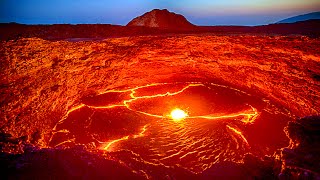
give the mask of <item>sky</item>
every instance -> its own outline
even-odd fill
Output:
[[[0,22],[14,22],[26,24],[94,24],[109,24],[126,25],[132,19],[154,9],[167,9],[170,11],[184,15],[191,23],[198,25],[260,25],[274,23],[283,19],[297,15],[313,12],[320,11],[320,0],[0,0]]]

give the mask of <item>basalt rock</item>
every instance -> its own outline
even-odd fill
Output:
[[[284,129],[290,139],[290,143],[288,147],[283,149],[281,154],[282,166],[282,172],[278,177],[285,178],[290,178],[294,177],[316,179],[320,179],[320,154],[319,156],[320,148],[320,116],[310,116],[301,118],[294,122],[289,122],[288,126]]]

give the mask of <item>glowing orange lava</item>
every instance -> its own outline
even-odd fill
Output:
[[[124,137],[110,141],[111,142],[107,143],[103,149],[109,151],[110,147],[114,144],[120,141],[127,140],[129,139],[129,136],[124,136]]]
[[[240,129],[233,127],[242,127],[232,123],[251,124],[256,120],[259,115],[259,111],[248,103],[235,110],[219,109],[222,105],[217,102],[217,109],[207,108],[211,111],[202,115],[202,108],[206,109],[204,102],[208,102],[206,98],[201,98],[202,94],[196,97],[196,93],[202,92],[202,87],[207,88],[208,84],[196,83],[182,83],[173,90],[165,88],[158,90],[157,86],[169,85],[170,88],[172,83],[156,83],[123,90],[109,90],[98,94],[103,95],[110,93],[126,93],[130,96],[111,103],[96,105],[90,105],[83,103],[69,110],[66,114],[57,124],[54,128],[53,135],[66,137],[63,141],[57,141],[54,147],[71,144],[77,144],[77,141],[70,130],[65,126],[63,126],[64,121],[68,122],[68,118],[72,112],[81,113],[82,107],[84,114],[88,113],[89,120],[85,122],[91,122],[95,113],[102,113],[104,110],[109,111],[120,109],[122,110],[118,112],[132,112],[139,115],[140,129],[132,131],[129,133],[120,133],[114,137],[109,139],[109,135],[92,137],[94,140],[99,143],[98,148],[104,151],[116,153],[124,149],[132,154],[136,152],[144,152],[136,156],[145,156],[149,163],[158,163],[153,162],[154,156],[158,158],[158,161],[165,164],[176,163],[180,163],[193,172],[201,172],[223,159],[222,155],[236,162],[241,159],[231,159],[232,150],[223,148],[235,147],[236,151],[247,151],[250,147],[249,143],[246,137]],[[226,129],[229,130],[230,138],[219,142],[219,137],[224,138]],[[106,123],[113,121],[118,124],[117,117],[107,119]],[[132,124],[124,125],[119,132],[123,129],[130,129]],[[153,107],[156,111],[139,108],[140,106],[148,108]],[[185,97],[189,101],[183,102],[179,102],[179,100],[185,100]],[[155,107],[152,103],[153,100],[157,102]],[[226,88],[220,85],[211,84],[211,85]],[[78,117],[75,117],[74,122],[78,122]],[[129,116],[129,122],[133,116]],[[140,114],[142,118],[146,119],[140,120]],[[231,122],[231,125],[224,124]],[[180,123],[185,125],[180,127]],[[214,95],[210,94],[210,98]],[[147,154],[151,152],[155,154]],[[231,154],[229,158],[227,154]],[[241,145],[243,141],[244,146]],[[201,113],[197,112],[198,109]]]
[[[183,110],[176,108],[178,109],[175,109],[171,112],[170,117],[175,121],[179,121],[184,119],[189,115],[184,111]]]
[[[136,100],[141,99],[147,99],[159,97],[172,96],[179,94],[191,87],[204,86],[204,84],[198,83],[192,83],[188,84],[180,90],[175,92],[169,92],[158,94],[143,96],[135,96],[136,90],[144,88],[149,87],[169,84],[167,83],[154,83],[156,84],[151,84],[143,86],[136,87],[131,89],[123,90],[110,90],[99,94],[104,94],[110,92],[131,92],[130,97],[133,99],[125,100],[123,101],[123,105],[112,105],[101,107],[90,107],[93,108],[104,109],[118,107],[123,106],[133,111],[149,116],[163,119],[168,117],[172,119],[176,122],[180,121],[187,118],[195,119],[196,118],[212,120],[217,119],[223,119],[241,117],[245,117],[241,122],[247,123],[251,123],[255,120],[258,115],[257,111],[254,107],[250,106],[252,108],[245,111],[227,115],[221,115],[219,116],[215,115],[193,116],[189,116],[186,112],[182,110],[177,108],[172,111],[169,116],[152,114],[146,112],[140,111],[135,110],[130,107],[130,103]],[[101,149],[108,151],[111,151],[111,146],[121,141],[125,141],[132,137],[133,138],[143,137],[146,130],[147,125],[145,125],[139,134],[131,136],[124,136],[118,139],[113,140],[105,143]],[[249,145],[246,139],[239,130],[237,130],[229,126],[226,126],[231,130],[243,139],[246,144]]]
[[[127,140],[131,137],[129,136],[124,136],[124,137],[110,141],[111,142],[106,143],[102,149],[107,151],[111,151],[110,149],[112,146],[113,145],[118,142],[121,141]],[[148,124],[146,126],[145,124],[142,128],[140,133],[132,136],[133,139],[141,137],[143,137],[146,130],[147,130]]]
[[[248,145],[249,145],[249,144],[247,140],[242,133],[242,132],[236,129],[235,128],[228,125],[225,126],[227,127],[235,133],[240,137],[241,137],[244,142]]]
[[[135,95],[136,91],[140,89],[162,85],[167,85],[171,83],[154,83],[143,86],[139,86],[131,89],[121,90],[110,90],[103,92],[99,93],[100,95],[112,92],[131,92],[130,95],[131,99],[127,100],[123,100],[122,104],[112,104],[105,106],[90,106],[85,104],[81,104],[74,107],[65,114],[67,115],[57,123],[57,125],[63,123],[70,113],[74,111],[84,107],[88,107],[94,109],[108,109],[118,107],[125,107],[130,110],[138,113],[146,115],[152,117],[164,119],[169,117],[170,118],[177,122],[187,118],[194,119],[198,118],[211,120],[232,118],[243,117],[241,122],[248,123],[253,123],[258,115],[257,111],[254,107],[250,106],[251,108],[245,111],[240,112],[231,114],[223,115],[212,115],[194,116],[190,116],[184,111],[180,109],[175,109],[168,115],[161,115],[153,114],[146,112],[135,110],[130,107],[130,103],[140,99],[149,99],[159,97],[172,96],[177,95],[183,92],[189,88],[192,87],[206,86],[201,83],[191,83],[187,84],[182,88],[174,92],[170,92],[168,91],[164,93],[156,94],[152,95],[138,96]],[[130,136],[124,136],[120,138],[110,141],[107,143],[103,143],[104,145],[103,150],[109,150],[112,145],[120,141],[128,140]],[[141,132],[137,135],[133,135],[132,138],[142,137],[144,132],[146,131],[146,126],[144,126]],[[240,131],[236,131],[232,128],[228,126],[229,129],[233,130],[236,134],[240,135],[245,142],[248,143]],[[62,131],[57,131],[55,126],[53,134],[57,133]],[[70,140],[64,141],[69,142]],[[59,144],[60,146],[63,142]]]

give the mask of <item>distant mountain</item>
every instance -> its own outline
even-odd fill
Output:
[[[294,23],[296,22],[309,20],[316,19],[320,19],[320,12],[315,12],[311,13],[305,14],[297,16],[296,16],[286,19],[283,20],[276,23]]]
[[[166,9],[161,10],[157,9],[153,10],[135,18],[126,25],[129,26],[135,26],[152,27],[156,27],[166,29],[189,29],[195,27],[195,25],[191,24],[184,16],[171,12],[170,12]]]

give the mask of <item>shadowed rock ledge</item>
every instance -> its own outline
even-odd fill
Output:
[[[281,154],[278,158],[282,161],[282,173],[279,175],[280,179],[298,178],[309,179],[320,179],[320,154],[319,156],[320,148],[320,116],[307,116],[309,117],[300,118],[295,122],[289,122],[287,128],[286,126],[285,131],[290,139],[290,143],[288,147],[282,149]]]

